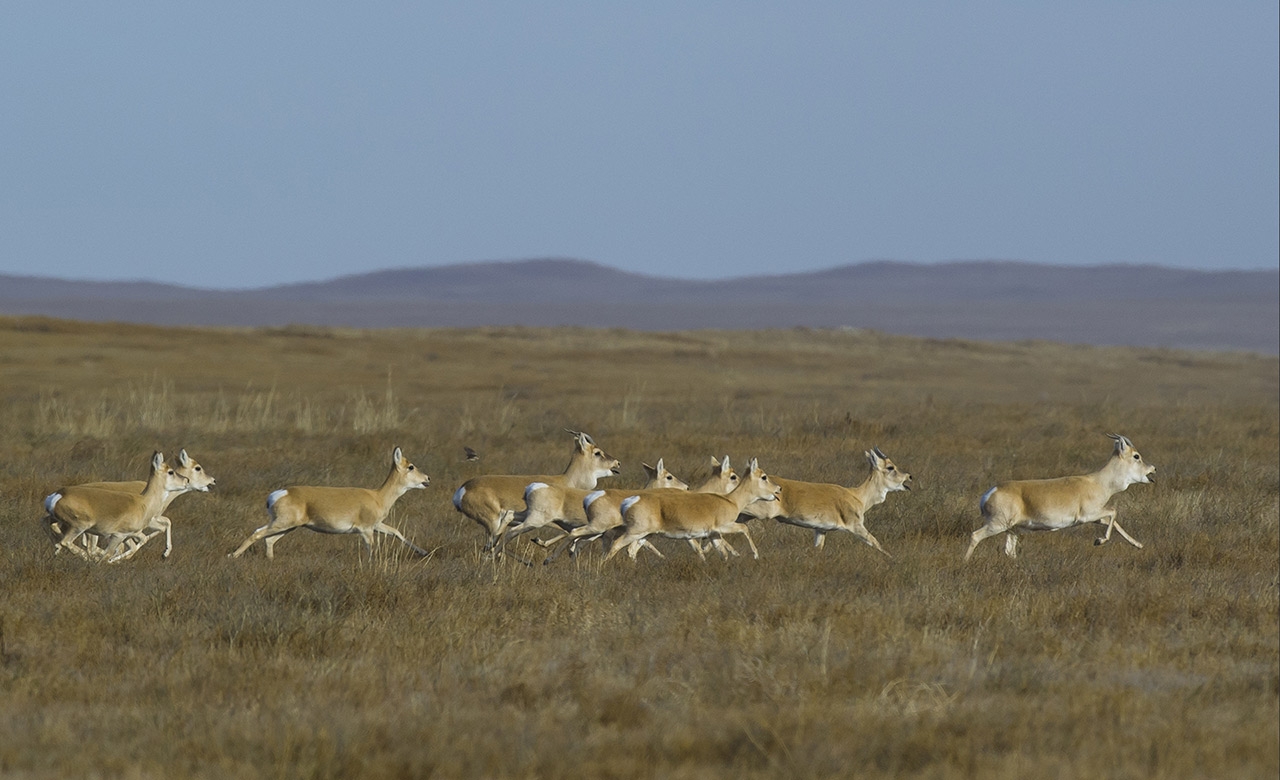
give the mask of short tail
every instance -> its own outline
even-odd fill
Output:
[[[47,496],[44,501],[44,507],[47,514],[51,516],[54,514],[54,509],[59,500],[62,498],[62,493],[56,492]]]
[[[452,500],[455,507],[458,511],[462,511],[461,503],[466,492],[466,485],[464,484],[457,489],[454,494]]]
[[[621,502],[620,507],[621,513],[624,515],[640,500],[640,496],[634,495],[626,498]]]
[[[584,510],[589,509],[590,505],[596,500],[605,494],[605,490],[598,490],[588,493],[584,498],[584,503],[583,501]]]
[[[274,507],[277,502],[287,494],[287,489],[281,489],[272,492],[269,495],[266,503],[267,511],[274,516]]]
[[[546,483],[538,482],[533,482],[526,486],[524,493],[524,499],[527,505],[528,504],[532,493],[538,490],[549,487]]]
[[[980,498],[980,509],[985,515],[988,501],[996,491],[998,487],[992,487]]]

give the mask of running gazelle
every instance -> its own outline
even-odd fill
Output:
[[[375,532],[394,537],[420,555],[427,556],[428,552],[409,541],[401,532],[385,522],[393,504],[408,490],[427,488],[430,478],[404,457],[400,447],[395,447],[392,454],[391,469],[380,488],[295,486],[274,491],[267,498],[266,506],[270,519],[267,524],[255,530],[229,557],[238,558],[257,541],[264,540],[267,559],[273,558],[273,545],[285,534],[303,528],[330,534],[359,534],[367,550],[371,553]]]
[[[1127,541],[1139,549],[1143,547],[1116,522],[1116,510],[1105,505],[1111,498],[1132,484],[1153,483],[1154,466],[1146,463],[1127,437],[1115,434],[1107,434],[1114,442],[1113,455],[1099,471],[1084,475],[1048,479],[1008,481],[993,487],[982,496],[980,503],[984,524],[973,532],[963,559],[968,561],[979,543],[989,537],[1007,532],[1005,551],[1010,558],[1016,557],[1020,533],[1027,531],[1056,531],[1082,524],[1106,523],[1105,535],[1094,540],[1099,546],[1109,541],[1113,528]]]

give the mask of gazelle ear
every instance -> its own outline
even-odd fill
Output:
[[[749,473],[759,473],[760,469],[758,465],[758,461],[757,458],[752,458],[749,464],[748,469]]]
[[[657,467],[651,466],[648,464],[642,462],[642,467],[650,480],[655,479],[662,468],[662,460],[659,459]]]
[[[190,464],[190,459],[185,449],[185,448],[180,450],[178,457],[178,460],[181,466],[185,467]]]
[[[726,473],[731,470],[730,459],[728,455],[726,455],[719,464],[720,473]]]
[[[155,451],[151,462],[153,470],[158,470],[162,468],[164,464],[164,459],[163,454],[159,451]]]
[[[396,446],[393,451],[393,464],[400,465],[404,460],[401,448],[398,446]]]
[[[664,462],[662,458],[659,458],[655,467],[655,472],[660,473],[665,470]]]
[[[872,451],[864,451],[864,454],[872,469],[875,470],[877,467],[877,459],[875,455]]]

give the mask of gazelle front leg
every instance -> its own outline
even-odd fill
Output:
[[[1095,545],[1102,545],[1109,541],[1113,529],[1119,532],[1123,538],[1138,549],[1142,549],[1143,545],[1126,532],[1118,523],[1116,519],[1117,513],[1115,509],[1111,509],[1097,521],[1101,523],[1105,522],[1107,527],[1106,532],[1103,537],[1095,539]]]
[[[1111,525],[1119,532],[1123,538],[1134,546],[1139,549],[1143,549],[1143,544],[1136,540],[1129,534],[1113,519]]]
[[[862,523],[857,523],[849,528],[854,536],[886,556],[892,558],[892,556],[882,547],[878,541],[865,527]]]
[[[374,526],[374,530],[387,535],[393,536],[409,547],[423,558],[431,554],[411,542],[399,531],[393,527],[380,522]]]

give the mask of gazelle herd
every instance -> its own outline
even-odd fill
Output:
[[[760,555],[747,527],[751,520],[771,520],[812,530],[815,548],[823,548],[827,533],[845,530],[884,555],[890,555],[866,528],[866,511],[885,501],[890,492],[910,490],[912,478],[876,447],[865,453],[872,473],[856,488],[768,476],[754,458],[741,476],[732,469],[728,458],[712,459],[712,476],[693,489],[666,470],[662,460],[645,468],[649,480],[642,489],[597,489],[597,480],[620,473],[620,462],[602,450],[588,434],[571,430],[575,442],[568,467],[559,475],[484,475],[465,481],[452,496],[455,509],[481,526],[486,536],[485,551],[499,557],[517,537],[551,527],[559,536],[536,542],[551,549],[543,562],[549,565],[565,552],[600,538],[606,542],[606,562],[625,549],[633,560],[644,547],[663,557],[648,539],[654,535],[686,540],[702,559],[708,545],[725,558],[738,554],[724,537],[742,534],[756,559]],[[128,559],[162,531],[166,536],[165,558],[172,551],[171,522],[163,512],[183,492],[208,491],[216,481],[182,449],[173,468],[156,451],[146,482],[93,483],[61,488],[46,498],[43,525],[53,540],[55,553],[66,550],[89,560],[115,562]],[[1016,557],[1020,535],[1028,531],[1058,530],[1088,523],[1104,523],[1107,531],[1094,544],[1106,544],[1114,530],[1138,549],[1143,546],[1119,525],[1107,501],[1132,484],[1151,483],[1155,467],[1146,463],[1127,437],[1108,433],[1114,444],[1112,456],[1099,471],[1086,475],[1000,483],[980,498],[983,525],[973,532],[963,560],[969,560],[980,541],[1004,532],[1006,555]],[[274,543],[299,527],[330,534],[358,534],[370,552],[376,533],[392,536],[423,557],[430,554],[385,522],[393,504],[409,490],[427,488],[431,479],[394,448],[389,475],[379,488],[292,486],[271,492],[265,501],[269,521],[251,533],[228,557],[238,558],[254,544],[263,540],[267,559],[274,557]]]

